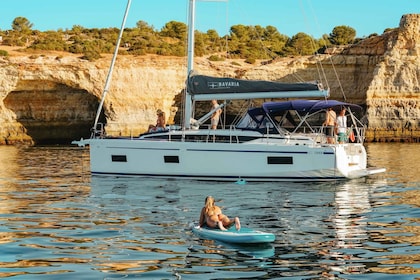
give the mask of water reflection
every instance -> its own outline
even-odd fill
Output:
[[[419,275],[420,250],[419,205],[418,199],[420,182],[416,175],[419,164],[412,161],[417,155],[417,146],[402,146],[390,144],[376,144],[368,147],[372,165],[387,167],[390,172],[372,178],[333,183],[294,184],[288,183],[252,183],[244,184],[129,178],[89,177],[87,151],[76,148],[54,147],[0,147],[0,204],[0,276],[15,279],[44,279],[49,276],[53,279],[105,279],[137,277],[148,279],[262,279],[286,278],[293,279],[349,279],[382,278],[396,275],[414,277]],[[191,222],[197,220],[206,195],[213,195],[228,215],[241,217],[242,225],[275,233],[275,243],[262,246],[235,246],[211,240],[204,240],[192,234],[189,227]]]
[[[366,273],[367,269],[365,265],[358,256],[351,253],[357,249],[363,249],[365,242],[369,239],[366,214],[371,211],[370,194],[372,190],[372,186],[366,185],[355,180],[350,182],[339,185],[335,194],[335,212],[332,218],[332,223],[334,228],[335,236],[334,240],[327,245],[326,248],[320,251],[326,270],[322,275],[331,277],[333,272],[338,272],[348,274],[355,274]]]
[[[16,162],[18,157],[19,150],[17,147],[11,146],[0,146],[0,183],[5,185],[9,180],[13,179],[19,170],[19,167]]]
[[[420,168],[420,143],[370,143],[367,147],[367,151],[370,165],[375,166],[386,167],[387,171],[386,174],[382,174],[381,177],[386,177],[395,182],[400,183],[407,183],[411,186],[413,184],[418,186],[420,179],[418,171]]]

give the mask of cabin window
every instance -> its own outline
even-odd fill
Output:
[[[267,157],[267,163],[270,164],[293,164],[293,157]]]
[[[112,155],[112,162],[127,162],[127,158],[126,155]]]
[[[164,162],[167,163],[179,163],[179,157],[177,156],[164,156]]]

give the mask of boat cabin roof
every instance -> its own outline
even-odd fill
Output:
[[[335,100],[291,100],[293,101],[275,102],[269,102],[263,103],[261,109],[267,114],[271,115],[275,115],[278,113],[282,113],[285,111],[292,110],[296,111],[300,113],[312,113],[330,108],[337,110],[343,107],[350,107],[361,110],[361,107],[358,105],[339,101]]]
[[[310,127],[320,125],[323,120],[319,118],[315,118],[311,117],[319,114],[329,108],[332,108],[337,111],[343,108],[350,108],[361,111],[362,108],[358,105],[334,100],[291,100],[293,101],[273,102],[264,102],[261,107],[252,108],[248,110],[247,114],[238,123],[237,127],[244,129],[255,129],[261,131],[265,131],[269,127],[274,127],[278,130],[286,131],[281,127],[290,126],[288,131],[295,131],[303,125]]]

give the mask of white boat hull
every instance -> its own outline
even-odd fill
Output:
[[[325,181],[366,176],[366,153],[362,144],[329,145],[301,145],[280,143],[270,144],[263,141],[247,143],[223,143],[189,142],[158,140],[126,139],[96,139],[82,140],[79,144],[90,146],[90,155],[91,173],[95,175],[134,176],[147,176],[167,178],[180,178],[204,180],[233,181],[240,179],[248,181]],[[352,145],[351,150],[348,145]]]

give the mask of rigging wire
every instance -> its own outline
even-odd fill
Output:
[[[102,110],[105,99],[106,96],[109,90],[109,86],[111,81],[112,75],[113,70],[118,52],[121,41],[125,26],[126,21],[130,7],[131,3],[131,0],[128,0],[125,12],[121,26],[118,38],[116,44],[114,52],[109,70],[105,84],[101,99],[96,115],[94,124],[93,129],[95,131],[97,127],[99,119],[100,114]]]
[[[315,53],[317,62],[315,63],[317,70],[319,79],[321,80],[321,84],[325,82],[326,87],[329,88],[329,85],[327,77],[322,64],[319,59],[319,54],[317,49],[318,49],[313,36],[310,36],[311,40],[311,46]],[[306,27],[309,32],[309,34],[312,34],[311,28],[311,24],[308,23],[308,16],[306,15],[304,6],[302,2],[303,1],[299,1],[301,12],[303,16],[305,24]],[[310,0],[308,0],[308,5],[309,5],[311,9],[310,10],[312,13],[314,20],[315,23],[318,23],[315,25],[319,26],[317,19],[314,12],[313,7]]]
[[[347,101],[346,95],[342,86],[342,84],[339,78],[338,73],[332,60],[332,56],[330,55],[329,54],[328,58],[330,62],[333,69],[334,74],[339,86],[341,94],[342,94],[344,101]],[[318,63],[316,67],[319,67],[319,71],[322,72],[322,76],[319,77],[323,77],[325,80],[327,88],[329,88],[328,79],[326,78],[326,74],[322,65],[322,63]],[[319,31],[319,21],[318,21],[315,13],[313,8],[312,1],[308,0],[308,4],[312,13],[315,22],[318,29]],[[326,50],[327,46],[325,41],[323,46]],[[308,25],[306,19],[304,15],[305,21],[305,23],[310,27],[309,23]]]

